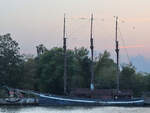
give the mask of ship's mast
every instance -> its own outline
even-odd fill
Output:
[[[90,88],[92,92],[94,89],[94,75],[93,62],[93,48],[94,50],[93,41],[93,14],[91,14],[91,22],[90,35],[90,40],[91,46],[90,44],[91,52],[91,81]]]
[[[66,30],[65,32],[66,28],[65,29],[66,25],[66,18],[64,13],[64,20],[63,33],[63,41],[64,55],[64,93],[66,96],[67,92],[67,61],[66,48]]]
[[[116,42],[116,49],[115,49],[117,56],[117,60],[116,58],[117,62],[117,93],[119,93],[119,88],[120,90],[119,85],[119,47],[118,34],[118,17],[116,17],[116,31],[115,36],[116,34],[115,38],[116,36],[115,44]]]

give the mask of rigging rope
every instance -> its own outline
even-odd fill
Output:
[[[118,25],[118,29],[120,36],[121,39],[124,47],[124,49],[126,53],[129,65],[130,64],[131,64],[130,58],[128,52],[128,50],[127,50],[124,38],[122,34],[119,26]]]
[[[90,29],[84,29],[89,27],[86,26],[89,26],[90,24],[89,25],[86,23],[90,21],[90,19],[88,18],[76,18],[75,20],[71,19],[70,17],[70,22],[68,22],[68,28],[67,26],[68,30],[67,29],[68,33],[67,31],[67,37],[74,39],[74,42],[79,42],[77,41],[82,42],[83,42],[85,35],[82,39],[81,35],[80,37],[78,32],[81,28],[85,28],[81,30],[83,30],[82,33],[86,32],[84,31],[88,32],[86,31]],[[73,21],[77,21],[79,23],[80,21],[80,24],[74,24],[76,23]],[[74,27],[73,25],[78,25]],[[84,35],[86,34],[81,34]],[[73,27],[73,31],[72,29]]]

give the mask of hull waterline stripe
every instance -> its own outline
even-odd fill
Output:
[[[76,99],[78,100],[72,99],[68,99],[57,97],[48,96],[40,95],[42,97],[53,99],[58,100],[67,101],[78,102],[91,103],[95,103],[97,101],[92,101],[82,100]]]
[[[78,102],[89,103],[97,103],[101,104],[99,103],[104,104],[127,104],[138,103],[142,103],[145,101],[141,99],[142,100],[128,101],[110,101],[112,102],[108,101],[110,102],[105,101],[107,102],[103,101],[94,101],[86,100],[72,99],[63,98],[50,96],[40,95],[42,97],[52,99],[64,101]]]

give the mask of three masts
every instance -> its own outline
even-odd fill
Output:
[[[94,51],[93,36],[93,14],[91,14],[91,17],[90,21],[91,19],[90,23],[91,21],[90,32],[90,41],[91,57],[91,65],[90,67],[91,77],[90,90],[93,91],[94,91],[94,63],[93,61],[94,57],[93,59],[94,55]],[[66,49],[67,49],[66,42],[66,38],[67,40],[66,35],[66,18],[64,13],[64,19],[63,34],[63,41],[64,57],[64,94],[67,95],[67,56]],[[116,61],[117,59],[117,91],[119,94],[119,42],[117,37],[118,35],[117,30],[118,32],[118,17],[116,17],[116,41],[115,39],[116,44],[116,48],[115,50],[117,55],[116,59],[117,57]]]

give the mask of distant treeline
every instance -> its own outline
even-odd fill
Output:
[[[42,44],[36,47],[38,55],[34,57],[19,54],[19,45],[16,41],[11,38],[10,34],[0,35],[0,85],[4,85],[15,88],[35,90],[41,92],[46,93],[63,94],[63,86],[64,64],[64,57],[63,48],[59,48],[55,47],[49,50],[45,48]],[[90,71],[90,67],[91,61],[89,57],[89,52],[86,48],[82,47],[83,48],[76,48],[73,50],[67,49],[67,84],[68,94],[72,88],[90,88],[90,78],[91,80]],[[116,64],[110,56],[109,52],[105,51],[104,53],[100,53],[99,56],[94,59],[94,72],[95,76],[94,78],[95,88],[100,89],[116,89],[116,80],[117,70]],[[150,91],[150,74],[142,73],[137,73],[136,70],[132,64],[126,65],[121,66],[120,75],[120,89],[128,89],[132,90],[136,96],[141,95],[145,91]]]

